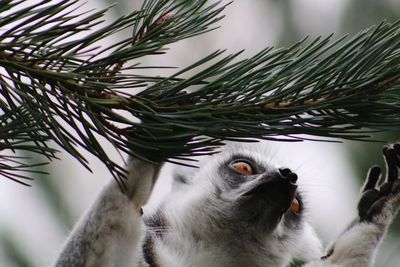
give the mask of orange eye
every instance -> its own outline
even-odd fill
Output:
[[[254,174],[254,172],[252,166],[248,163],[244,161],[238,161],[233,163],[232,162],[232,166],[238,173],[246,175],[250,175]]]
[[[297,213],[300,211],[300,204],[299,202],[295,197],[293,201],[292,201],[290,209],[294,212]]]

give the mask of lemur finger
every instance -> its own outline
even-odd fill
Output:
[[[400,192],[400,179],[397,180],[393,183],[392,190],[393,193],[397,193]]]
[[[392,148],[384,147],[383,151],[384,157],[386,164],[387,172],[387,176],[386,181],[390,182],[394,182],[398,177],[397,156],[395,150]]]
[[[382,197],[374,203],[368,211],[366,215],[365,220],[372,222],[375,216],[382,213],[383,208],[384,209],[389,197]]]
[[[387,182],[383,183],[379,188],[380,194],[382,196],[386,196],[390,194],[391,192],[392,194],[393,186],[393,182]]]
[[[400,143],[395,143],[394,145],[393,143],[393,148],[395,153],[396,153],[396,164],[400,169]],[[394,191],[392,192],[399,192],[400,182],[400,177],[397,177],[396,181],[394,182],[392,190]]]
[[[367,174],[365,183],[363,187],[362,192],[364,192],[368,190],[373,189],[375,188],[378,181],[382,172],[380,167],[376,166],[374,166],[370,168]]]
[[[397,156],[397,166],[400,167],[400,143],[395,143],[393,146],[393,148]]]
[[[393,143],[393,148],[395,152],[396,156],[396,163],[397,167],[399,167],[400,169],[400,143],[398,142],[394,144]],[[400,176],[398,176],[396,181],[399,181],[400,180]],[[395,188],[394,186],[393,188]],[[397,193],[397,190],[396,191]]]
[[[381,198],[380,192],[378,190],[374,189],[369,189],[363,193],[359,201],[357,209],[358,209],[359,216],[361,220],[366,220],[368,217],[369,212],[371,208],[374,204],[376,202]]]

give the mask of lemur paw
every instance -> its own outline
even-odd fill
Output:
[[[124,192],[133,203],[137,210],[141,212],[142,206],[146,203],[149,198],[155,184],[157,180],[158,175],[163,164],[161,163],[153,163],[134,158],[131,158],[127,167],[128,174],[124,186]]]
[[[387,220],[387,216],[393,216],[397,211],[400,205],[400,179],[399,175],[400,159],[400,142],[392,145],[387,145],[383,147],[383,154],[386,165],[386,178],[381,184],[378,182],[382,172],[380,167],[376,166],[371,167],[367,175],[365,184],[362,190],[362,194],[358,206],[359,217],[360,221],[384,224]]]

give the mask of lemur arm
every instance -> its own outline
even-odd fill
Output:
[[[121,266],[126,266],[133,267],[137,265],[137,253],[133,253],[138,250],[143,231],[142,227],[141,208],[148,199],[155,183],[161,166],[136,159],[131,159],[128,165],[128,176],[126,182],[126,191],[122,191],[115,180],[110,181],[105,187],[95,202],[75,227],[67,240],[61,253],[54,266],[59,267],[80,267]]]
[[[349,226],[337,239],[328,251],[328,254],[320,260],[307,264],[303,267],[367,267],[372,265],[377,250],[400,206],[400,179],[399,175],[400,159],[400,142],[390,146],[385,146],[383,149],[387,172],[385,181],[377,188],[378,182],[381,175],[381,169],[375,166],[370,169],[367,176],[358,205],[358,217]]]

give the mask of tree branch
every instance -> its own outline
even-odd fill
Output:
[[[142,76],[134,74],[137,69],[150,67],[139,65],[142,57],[165,53],[167,45],[211,30],[220,19],[224,7],[219,4],[206,5],[206,0],[193,2],[165,0],[146,0],[142,8],[95,31],[90,28],[102,23],[101,19],[106,10],[76,15],[77,1],[64,0],[59,3],[43,1],[23,9],[16,0],[0,2],[0,10],[11,9],[11,15],[0,19],[0,27],[7,29],[0,34],[0,107],[4,114],[4,125],[10,123],[23,138],[16,143],[11,131],[0,132],[0,140],[18,150],[17,143],[34,141],[34,145],[24,147],[28,150],[51,157],[54,151],[48,150],[47,143],[51,139],[89,169],[89,165],[79,149],[85,149],[103,161],[113,175],[121,182],[125,174],[121,164],[112,161],[98,140],[99,136],[111,143],[116,150],[154,161],[168,160],[173,161],[191,156],[210,154],[226,140],[247,141],[259,139],[302,141],[298,134],[312,135],[316,139],[335,138],[359,140],[366,140],[371,131],[392,129],[400,126],[400,22],[390,23],[384,22],[349,39],[342,38],[331,42],[331,36],[310,41],[303,40],[288,48],[277,49],[267,48],[250,58],[237,60],[238,53],[224,56],[224,51],[216,51],[170,76]],[[133,29],[133,35],[101,49],[103,39],[127,28]],[[72,39],[76,34],[88,30],[87,36]],[[132,118],[120,115],[120,111],[129,112]],[[194,71],[193,75],[183,78],[186,73]],[[35,131],[26,130],[34,124]],[[24,114],[29,118],[20,123]],[[132,89],[138,89],[139,93],[130,93]],[[204,70],[195,72],[199,66]]]

